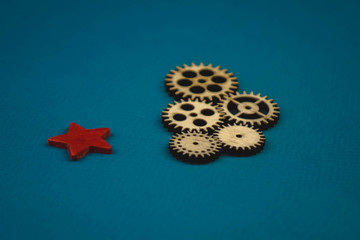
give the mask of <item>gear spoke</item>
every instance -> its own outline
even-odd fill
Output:
[[[230,100],[235,101],[239,104],[240,104],[244,103],[241,101],[239,100],[241,99],[235,98]]]
[[[264,118],[268,119],[269,117],[261,112],[260,111],[255,114],[257,114],[263,117]]]
[[[228,120],[238,123],[243,123],[256,128],[260,129],[265,130],[275,125],[279,118],[280,113],[278,109],[277,104],[270,100],[265,97],[260,96],[260,94],[256,95],[252,93],[245,93],[247,92],[239,93],[238,92],[234,94],[221,101],[219,105],[220,110]],[[239,112],[234,113],[233,109],[229,107],[229,103],[236,104],[244,104],[243,106],[246,110],[246,114],[249,110],[258,117],[246,115],[237,109]],[[240,102],[241,99],[248,101],[248,105],[256,104],[254,107],[250,107],[245,104],[245,102]],[[261,109],[267,109],[267,114],[261,112]],[[249,100],[253,98],[253,101]]]
[[[238,105],[242,103],[234,99],[230,99],[230,103],[231,102],[237,106]]]
[[[237,117],[241,117],[242,114],[244,114],[240,111],[234,115]]]

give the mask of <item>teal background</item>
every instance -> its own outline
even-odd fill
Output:
[[[0,239],[255,239],[360,239],[360,175],[359,140],[360,34],[359,1],[118,1],[0,1],[0,108],[1,112],[0,139]],[[181,64],[202,61],[227,68],[238,77],[240,90],[259,92],[275,99],[281,109],[280,122],[265,133],[267,141],[264,151],[254,157],[240,158],[224,156],[212,164],[197,166],[185,164],[172,158],[166,149],[171,134],[161,126],[161,112],[172,100],[163,88],[164,78],[168,71]],[[114,149],[113,155],[91,154],[77,162],[71,162],[65,150],[47,146],[47,138],[67,132],[69,122],[75,122],[86,128],[110,127],[113,135],[107,139]]]

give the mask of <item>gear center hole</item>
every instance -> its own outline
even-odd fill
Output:
[[[236,137],[238,138],[242,138],[242,135],[241,134],[237,134]]]
[[[190,116],[195,117],[198,115],[195,113],[191,113]]]
[[[198,145],[200,143],[196,142],[193,142],[194,145]]]
[[[250,106],[246,106],[245,109],[250,110],[252,108]]]
[[[207,81],[203,79],[199,79],[198,82],[201,83],[205,83]]]

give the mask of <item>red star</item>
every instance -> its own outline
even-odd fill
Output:
[[[70,156],[71,160],[75,161],[85,156],[90,152],[109,154],[113,153],[111,145],[107,143],[104,139],[110,135],[110,128],[103,128],[89,129],[87,130],[75,123],[71,123],[68,130],[68,133],[49,138],[47,143],[51,146],[68,149]]]

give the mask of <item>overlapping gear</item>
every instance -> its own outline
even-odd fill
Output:
[[[221,69],[220,66],[214,67],[210,64],[205,66],[202,62],[199,66],[192,62],[191,66],[185,65],[170,71],[165,80],[166,89],[177,100],[162,111],[162,122],[167,129],[175,133],[169,142],[169,151],[178,159],[185,162],[199,164],[208,163],[217,159],[222,152],[236,156],[250,156],[258,153],[264,148],[265,137],[262,131],[274,126],[278,121],[280,114],[280,110],[278,106],[273,100],[259,94],[238,92],[238,82],[236,77],[226,69]]]

